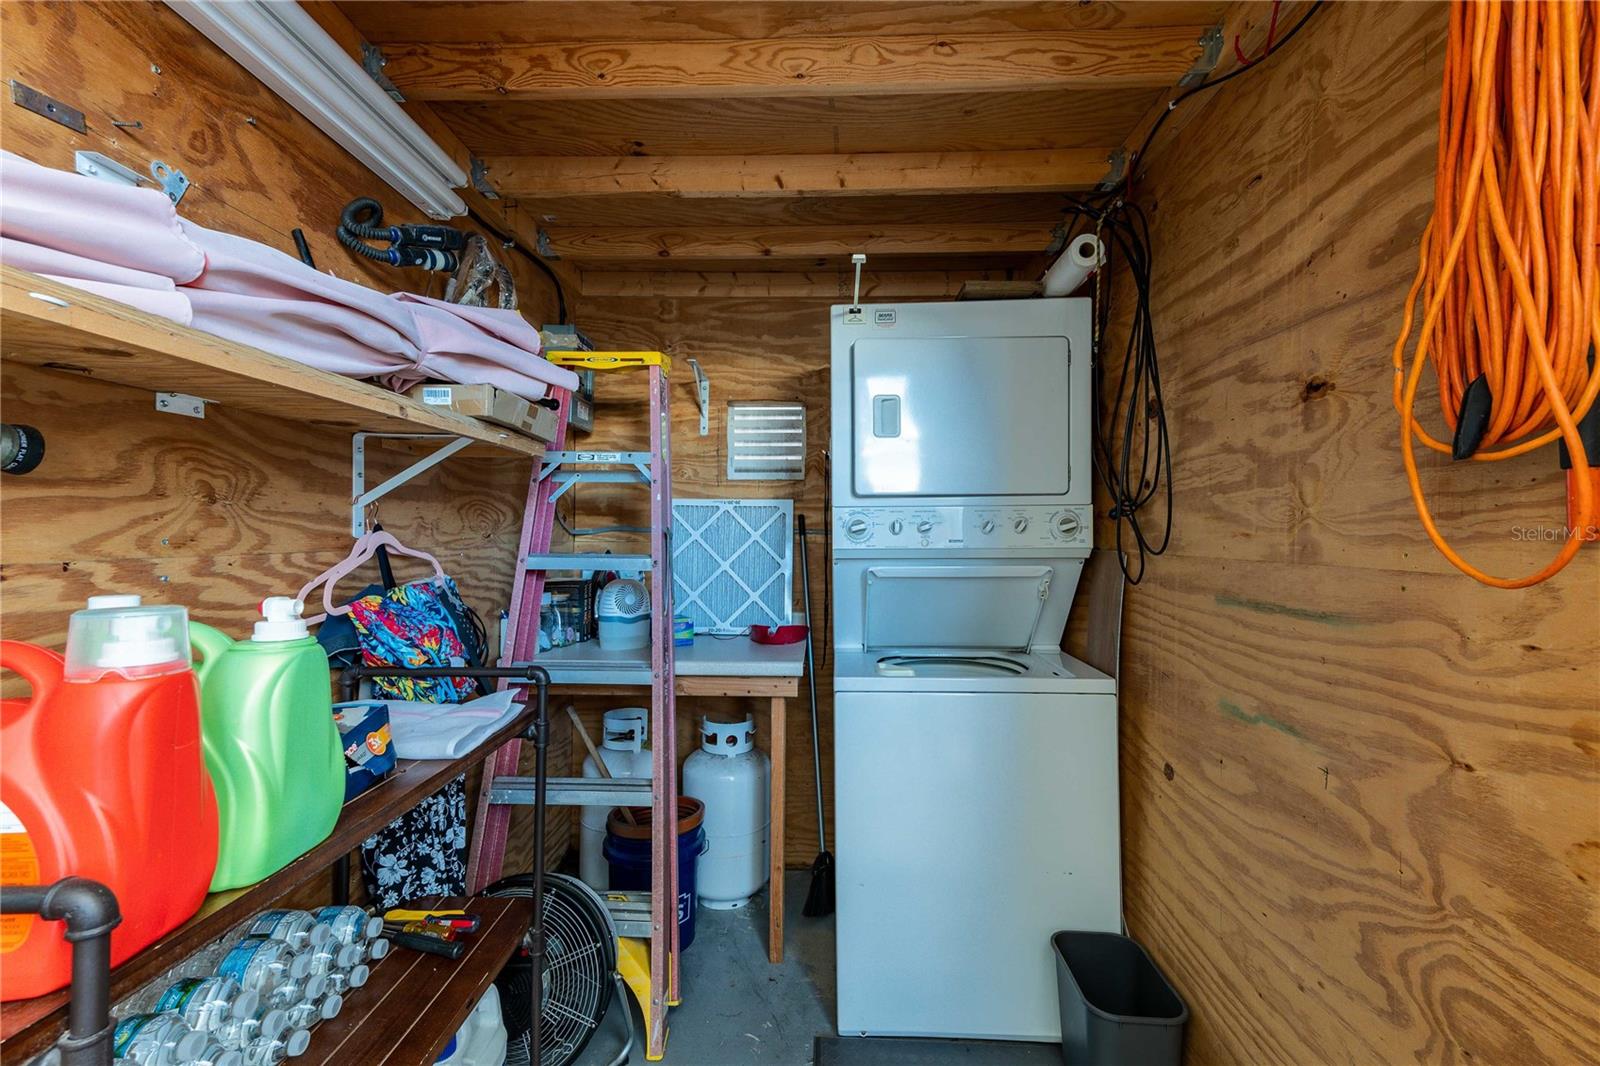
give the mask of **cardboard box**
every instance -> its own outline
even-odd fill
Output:
[[[554,440],[558,417],[555,411],[533,404],[518,396],[486,384],[467,385],[426,383],[414,386],[407,394],[427,405],[444,407],[456,412],[509,428],[547,443]]]

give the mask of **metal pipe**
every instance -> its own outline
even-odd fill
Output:
[[[67,1032],[57,1043],[62,1066],[107,1066],[111,1063],[110,972],[110,933],[122,920],[114,893],[107,886],[85,878],[69,877],[48,886],[0,886],[0,914],[36,913],[45,920],[65,922],[65,939],[72,944],[71,985]]]

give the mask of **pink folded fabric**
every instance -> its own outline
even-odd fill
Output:
[[[401,305],[374,290],[316,271],[292,257],[254,241],[184,222],[184,232],[206,253],[207,269],[185,288],[194,307],[195,327],[328,371],[354,377],[396,376],[414,383],[426,377],[419,366],[423,354],[415,322]]]
[[[163,290],[46,274],[43,277],[117,301],[186,326],[192,325],[193,313],[189,299],[179,290]]]
[[[188,299],[177,291],[173,279],[161,275],[102,262],[85,257],[6,237],[0,237],[0,262],[126,304],[184,325],[192,324],[192,311]]]
[[[578,386],[577,375],[540,357],[538,334],[517,312],[494,309],[465,307],[405,294],[396,294],[396,300],[414,316],[424,354],[420,366],[431,377],[466,384],[486,383],[533,401],[546,397],[551,386],[570,390]],[[520,344],[501,338],[516,338]]]
[[[41,275],[90,281],[170,292],[176,287],[173,279],[167,276],[117,265],[7,237],[0,237],[0,262]]]
[[[124,186],[38,165],[8,151],[0,151],[0,236],[117,266],[160,275],[181,283],[197,277],[205,266],[204,254],[182,234],[173,204],[163,193],[153,189]]]

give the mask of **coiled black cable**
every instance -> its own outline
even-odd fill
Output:
[[[381,226],[384,210],[379,202],[371,198],[359,198],[348,203],[341,213],[336,232],[337,238],[343,246],[355,253],[377,261],[387,263],[391,262],[389,251],[369,245],[366,240],[391,240],[391,228]]]
[[[1113,390],[1101,351],[1093,358],[1093,467],[1111,503],[1107,514],[1115,523],[1117,548],[1125,578],[1131,585],[1141,582],[1149,556],[1160,556],[1170,543],[1174,518],[1171,451],[1150,300],[1153,259],[1147,218],[1141,208],[1120,199],[1104,207],[1073,198],[1067,211],[1100,235],[1107,248],[1107,263],[1100,268],[1100,298],[1096,302],[1096,344],[1105,336],[1110,320],[1109,280],[1115,259],[1119,256],[1135,286],[1135,301],[1126,347]],[[1147,506],[1160,496],[1164,503],[1159,536],[1148,528]]]

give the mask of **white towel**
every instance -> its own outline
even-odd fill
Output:
[[[514,692],[507,690],[460,704],[445,704],[395,700],[383,701],[388,709],[391,731],[397,757],[409,759],[453,759],[472,751],[520,713],[521,707],[513,702]]]

